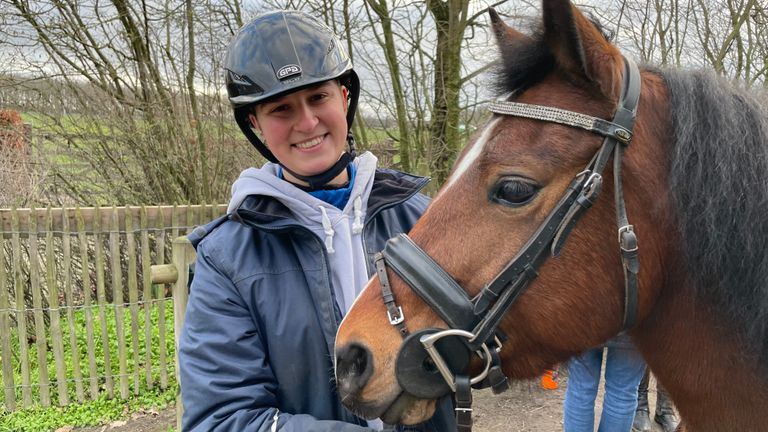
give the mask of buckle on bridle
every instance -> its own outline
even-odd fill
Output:
[[[632,132],[622,127],[617,127],[614,132],[614,136],[616,137],[618,141],[625,145],[629,145],[631,141],[633,136]]]
[[[394,318],[389,310],[388,309],[387,314],[388,318],[391,325],[397,325],[403,322],[405,318],[401,306],[399,306],[398,305],[396,314]]]
[[[602,184],[602,177],[600,173],[596,172],[592,172],[587,179],[584,184],[583,190],[582,194],[588,198],[592,198],[592,196],[600,191]]]
[[[633,225],[626,225],[619,228],[618,233],[618,240],[620,247],[623,252],[634,252],[638,250],[638,244],[636,235],[634,232]]]
[[[496,353],[500,353],[502,349],[502,343],[498,335],[494,335],[494,339],[493,343],[494,349]]]

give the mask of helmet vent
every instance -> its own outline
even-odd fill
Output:
[[[245,95],[249,96],[258,95],[265,91],[246,76],[238,74],[230,70],[227,70],[227,88],[230,95],[239,95],[234,97],[236,98],[241,97]]]

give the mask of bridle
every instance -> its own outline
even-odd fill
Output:
[[[625,279],[625,298],[622,331],[634,327],[637,313],[637,275],[639,268],[637,236],[628,221],[621,180],[622,151],[631,143],[641,85],[640,73],[634,62],[624,58],[625,69],[622,92],[614,118],[610,121],[562,109],[502,100],[492,102],[489,108],[494,114],[529,118],[584,129],[605,137],[601,146],[585,169],[576,176],[553,209],[513,259],[472,300],[456,281],[405,234],[390,239],[383,250],[374,259],[390,324],[396,327],[404,339],[396,363],[396,372],[399,383],[403,390],[419,398],[436,399],[453,391],[455,395],[458,431],[471,431],[471,387],[491,387],[496,394],[508,389],[508,382],[502,371],[499,357],[503,336],[497,329],[503,316],[532,280],[538,276],[538,270],[550,256],[558,256],[568,236],[583,213],[593,205],[602,188],[602,176],[609,159],[613,156],[614,189],[619,245]],[[409,285],[446,323],[450,329],[422,329],[412,334],[407,329],[402,309],[396,304],[387,275],[387,266]],[[486,364],[480,374],[470,378],[466,373],[473,352]]]

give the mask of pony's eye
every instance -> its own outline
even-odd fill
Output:
[[[490,196],[491,201],[504,205],[512,207],[518,207],[529,203],[536,195],[541,187],[529,181],[516,178],[505,178],[496,183],[491,191]]]

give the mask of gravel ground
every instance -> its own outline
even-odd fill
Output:
[[[562,404],[568,379],[562,374],[558,378],[559,388],[554,390],[545,390],[535,381],[514,383],[509,391],[499,395],[493,395],[490,390],[474,391],[473,417],[474,425],[473,432],[549,432],[562,430]],[[131,418],[97,427],[83,428],[63,428],[56,432],[168,432],[174,430],[176,418],[174,406],[160,411],[150,411],[134,414]],[[649,390],[650,405],[655,407],[655,384],[652,380]],[[596,412],[599,413],[602,406],[602,390],[596,402]],[[654,432],[661,432],[661,428],[654,424]]]

